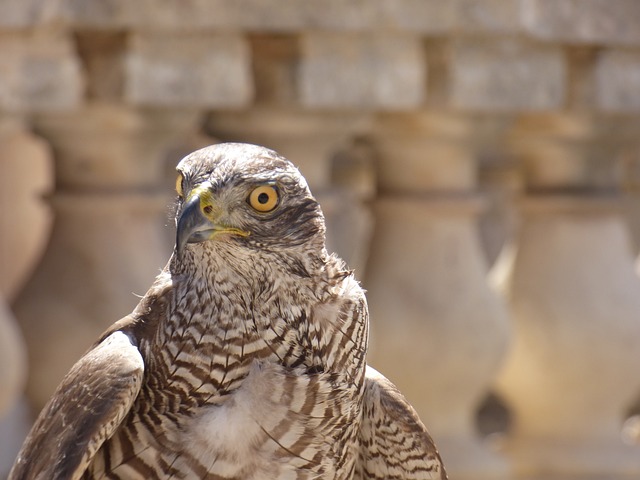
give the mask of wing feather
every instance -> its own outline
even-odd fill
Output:
[[[115,331],[107,336],[77,362],[63,380],[51,399],[41,412],[23,446],[9,476],[9,480],[66,479],[79,479],[104,441],[110,437],[128,413],[140,390],[144,367],[142,356],[127,334],[121,331]]]
[[[360,432],[361,449],[359,467],[361,479],[401,479],[405,480],[430,479],[445,480],[447,476],[435,444],[413,408],[391,382],[371,367],[367,366],[365,381],[363,405],[363,415]]]

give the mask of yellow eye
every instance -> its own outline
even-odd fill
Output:
[[[183,185],[184,176],[180,173],[179,173],[177,178],[175,187],[176,191],[181,198],[185,197],[184,196]]]
[[[248,200],[249,203],[252,208],[259,212],[269,212],[275,209],[278,204],[279,198],[276,188],[270,185],[263,185],[254,189],[250,194]]]

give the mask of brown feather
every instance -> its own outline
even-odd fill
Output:
[[[38,418],[23,446],[9,477],[10,480],[43,479],[79,479],[101,445],[113,434],[128,412],[140,389],[144,367],[140,353],[127,336],[120,332],[114,332],[79,360],[66,376]]]

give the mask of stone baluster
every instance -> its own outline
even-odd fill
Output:
[[[23,122],[12,119],[0,121],[0,205],[0,266],[0,290],[11,303],[25,283],[46,246],[52,220],[50,210],[41,197],[53,190],[53,162],[51,149],[43,140],[29,131]]]
[[[72,113],[38,116],[37,127],[54,148],[56,189],[50,200],[55,216],[51,240],[41,263],[15,303],[15,312],[25,335],[29,352],[30,373],[27,388],[28,397],[35,408],[41,407],[70,367],[106,327],[131,311],[138,301],[136,295],[143,295],[171,254],[166,238],[174,232],[168,225],[171,200],[171,180],[166,181],[163,154],[184,136],[198,128],[198,115],[194,113],[141,112],[118,107],[94,106]]]
[[[508,343],[509,333],[506,311],[485,280],[487,266],[480,245],[476,222],[482,204],[476,196],[476,165],[469,140],[471,124],[464,118],[443,114],[385,115],[375,130],[374,143],[380,158],[378,171],[380,194],[374,205],[376,221],[366,280],[371,317],[371,363],[396,383],[416,409],[436,440],[452,478],[500,478],[508,473],[506,463],[482,444],[475,431],[475,414],[480,402],[488,392]]]
[[[13,118],[6,118],[0,121],[0,398],[0,418],[10,408],[21,395],[27,372],[26,351],[23,339],[9,304],[23,284],[46,244],[51,219],[49,212],[38,197],[52,187],[51,153],[46,144],[26,129],[22,122]]]
[[[32,134],[21,120],[12,115],[0,121],[0,477],[7,475],[29,426],[23,392],[27,376],[27,350],[16,319],[9,305],[24,284],[46,246],[51,225],[51,213],[40,197],[53,188],[53,163],[52,154],[46,142]]]
[[[637,477],[640,472],[640,448],[625,445],[621,438],[621,426],[627,409],[640,389],[637,367],[640,361],[640,280],[636,277],[626,226],[619,211],[616,145],[603,139],[597,126],[589,118],[567,115],[537,115],[521,119],[512,132],[513,147],[524,168],[527,194],[521,204],[521,227],[515,243],[507,248],[494,274],[508,301],[515,328],[515,340],[499,378],[499,389],[513,411],[513,427],[506,446],[516,472],[523,477],[616,478],[627,475]]]

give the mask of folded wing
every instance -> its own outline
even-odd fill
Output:
[[[395,386],[387,379],[372,368],[367,366],[360,434],[361,449],[359,463],[359,476],[364,479],[401,479],[405,480],[422,479],[443,479],[447,478],[440,456],[432,439],[415,411]]]
[[[144,362],[137,348],[123,331],[115,331],[98,344],[77,362],[63,380],[51,399],[41,412],[23,446],[9,476],[10,480],[61,479],[79,479],[100,447],[114,432],[128,413],[140,390],[144,368]]]

